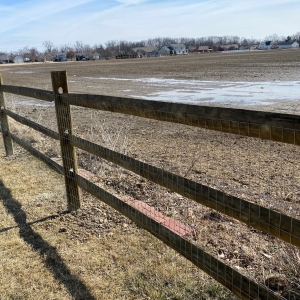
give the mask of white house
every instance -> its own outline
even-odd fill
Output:
[[[13,62],[16,63],[24,63],[23,57],[19,55],[18,55],[14,57]]]
[[[172,52],[173,50],[173,54],[178,54],[182,55],[183,54],[188,54],[188,50],[187,50],[185,45],[183,44],[170,44],[166,47],[169,48]]]
[[[261,50],[267,50],[271,49],[273,42],[271,41],[263,41],[259,44],[258,49]]]
[[[55,56],[55,61],[67,61],[67,57],[65,52],[58,52],[60,53],[56,53]]]
[[[9,55],[7,54],[0,54],[0,63],[8,63],[9,61]]]
[[[101,56],[98,52],[96,52],[92,54],[92,59],[95,60],[99,60]]]
[[[299,48],[299,43],[295,41],[290,41],[288,42],[281,42],[277,43],[277,48],[282,49],[298,48]]]

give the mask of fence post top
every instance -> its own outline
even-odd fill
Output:
[[[64,93],[68,93],[68,84],[67,71],[51,71],[51,75],[53,91],[54,95],[58,95]]]

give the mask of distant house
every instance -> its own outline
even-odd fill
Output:
[[[278,42],[277,44],[277,48],[282,49],[298,48],[299,48],[299,43],[295,41],[290,41],[288,42]]]
[[[172,54],[177,54],[181,55],[184,54],[188,54],[188,50],[187,50],[185,45],[183,44],[170,44],[166,47],[168,48],[174,53]]]
[[[188,46],[188,53],[192,53],[196,51],[195,50],[198,48],[195,46]]]
[[[240,50],[249,50],[250,48],[250,46],[249,45],[245,43],[246,44],[242,44],[239,49]]]
[[[199,46],[198,49],[196,49],[192,52],[197,53],[208,53],[212,51],[212,49],[208,46]]]
[[[24,63],[23,57],[19,55],[16,55],[13,60],[14,63]]]
[[[92,59],[95,60],[99,60],[101,56],[98,52],[96,52],[92,54]]]
[[[170,55],[170,49],[165,46],[164,46],[158,50],[158,55],[161,56],[165,56]]]
[[[239,45],[237,44],[225,44],[223,45],[222,46],[222,47],[224,51],[239,50]]]
[[[148,46],[146,47],[139,47],[133,48],[127,53],[130,55],[136,55],[141,58],[142,57],[150,57],[157,56],[158,54],[158,50],[156,46]]]
[[[0,54],[0,62],[1,64],[5,63],[9,63],[9,55],[7,54]]]
[[[67,61],[67,56],[65,52],[59,52],[55,54],[55,61],[61,62],[62,61]]]
[[[258,49],[261,50],[270,50],[273,44],[273,42],[271,41],[263,41],[259,44]]]
[[[55,58],[52,54],[48,53],[49,54],[41,54],[37,56],[36,61],[39,62],[45,62],[49,61],[47,62],[54,61],[55,59]]]
[[[250,46],[250,50],[254,50],[258,49],[259,45],[260,44],[253,44]]]

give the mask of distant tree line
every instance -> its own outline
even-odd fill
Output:
[[[48,40],[43,42],[44,51],[39,51],[35,48],[30,48],[27,46],[15,52],[1,53],[0,54],[5,54],[11,56],[19,55],[26,59],[33,61],[35,61],[38,56],[42,54],[53,54],[60,52],[64,52],[67,54],[67,58],[75,60],[78,53],[83,53],[91,58],[94,53],[99,53],[103,57],[114,57],[121,51],[127,53],[131,48],[150,46],[156,46],[158,49],[169,44],[184,44],[188,47],[191,46],[195,47],[204,46],[209,46],[214,47],[229,44],[238,44],[246,48],[251,46],[260,42],[258,39],[227,35],[228,36],[212,36],[196,38],[181,37],[181,38],[160,37],[139,41],[111,40],[104,44],[96,44],[93,46],[85,44],[81,41],[76,41],[73,45],[69,44],[62,45],[57,48],[52,41]],[[265,40],[276,42],[295,40],[300,44],[300,31],[295,34],[286,37],[275,34],[271,35],[265,37]]]

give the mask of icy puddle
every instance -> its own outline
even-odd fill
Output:
[[[139,94],[138,90],[125,90],[134,93],[130,96],[150,100],[203,104],[218,103],[223,104],[244,106],[259,105],[269,105],[287,100],[292,101],[300,100],[300,81],[294,81],[252,82],[235,82],[182,80],[155,78],[145,78],[137,79],[115,78],[93,77],[85,77],[93,81],[116,81],[137,83],[141,83],[144,89],[143,94]]]
[[[88,81],[88,87],[94,88],[101,87],[101,82],[106,81],[110,87],[111,81],[118,81],[123,83],[119,85],[119,92],[126,93],[126,97],[131,97],[149,100],[173,102],[188,103],[203,105],[209,105],[211,104],[223,106],[263,106],[276,104],[280,104],[281,109],[285,109],[286,105],[300,100],[300,81],[293,81],[253,82],[234,82],[212,81],[182,80],[153,78],[130,79],[121,78],[85,77]],[[53,103],[31,100],[20,100],[16,102],[22,105],[45,106],[53,106]],[[76,82],[72,80],[68,82]]]
[[[25,74],[38,73],[35,71],[28,70],[26,71],[12,71],[8,73],[17,74]]]
[[[188,83],[183,87],[178,88],[178,85],[183,85],[179,82],[175,89],[156,92],[140,97],[149,100],[156,100],[176,102],[195,103],[215,103],[239,105],[245,106],[258,105],[270,105],[280,101],[286,100],[293,101],[300,100],[300,81],[294,82],[202,82],[195,81],[194,84]],[[172,80],[172,86],[174,83]]]

